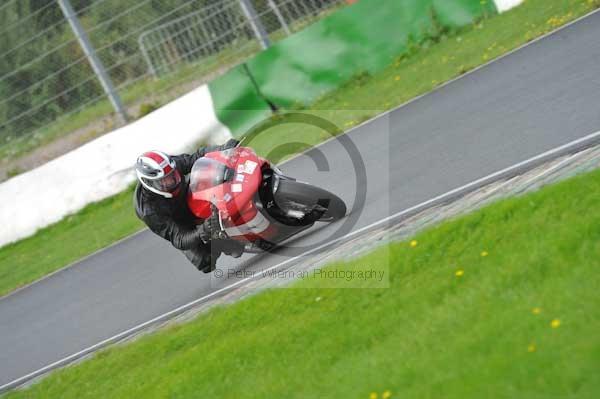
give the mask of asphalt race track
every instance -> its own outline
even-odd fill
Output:
[[[528,46],[434,92],[355,129],[347,135],[360,151],[366,170],[366,207],[353,213],[357,218],[353,229],[358,229],[433,197],[551,149],[600,130],[600,13],[596,13],[579,22]],[[227,285],[236,279],[215,279],[197,272],[177,250],[146,230],[65,270],[0,300],[0,386]],[[300,156],[283,165],[284,172],[336,192],[352,205],[356,189],[353,165],[342,145],[334,139],[317,148],[325,154],[330,166],[330,172],[319,172],[309,156]],[[260,270],[284,261],[290,254],[284,250],[267,256],[245,256],[239,260],[222,258],[219,266],[226,271],[243,265],[251,270]],[[332,224],[296,241],[294,245],[324,242],[338,226]]]

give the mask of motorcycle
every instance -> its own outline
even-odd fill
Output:
[[[272,250],[284,241],[311,227],[317,222],[333,222],[344,217],[346,213],[346,205],[342,199],[328,191],[297,180],[284,174],[277,166],[260,157],[250,147],[238,147],[227,150],[211,152],[196,161],[193,166],[190,175],[187,203],[189,208],[200,224],[211,217],[214,226],[212,240],[228,241],[234,243],[246,253],[256,253]]]

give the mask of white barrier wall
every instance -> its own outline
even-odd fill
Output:
[[[170,154],[183,153],[202,140],[214,143],[222,143],[232,136],[229,129],[217,120],[208,86],[204,85],[153,112],[141,119],[105,135],[35,169],[17,176],[0,185],[0,219],[2,223],[0,229],[0,246],[31,235],[41,228],[56,222],[68,215],[81,209],[88,204],[121,192],[136,179],[132,168],[138,155],[147,150],[158,149]]]
[[[499,13],[501,13],[506,11],[519,5],[525,1],[526,0],[494,0],[494,2]]]

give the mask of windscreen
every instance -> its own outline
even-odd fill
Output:
[[[234,174],[234,171],[218,161],[208,158],[199,158],[194,164],[190,176],[190,189],[193,193],[217,186],[232,179]]]

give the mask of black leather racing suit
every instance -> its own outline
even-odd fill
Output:
[[[183,251],[186,257],[200,270],[208,272],[214,269],[214,263],[220,252],[210,243],[203,242],[199,233],[197,226],[198,219],[192,214],[187,205],[188,176],[194,163],[208,152],[228,149],[236,146],[238,142],[233,139],[220,146],[213,146],[200,149],[192,154],[183,154],[175,156],[171,156],[183,178],[181,191],[175,198],[166,198],[148,190],[138,182],[134,195],[134,203],[136,214],[154,233],[171,242],[174,247]]]

